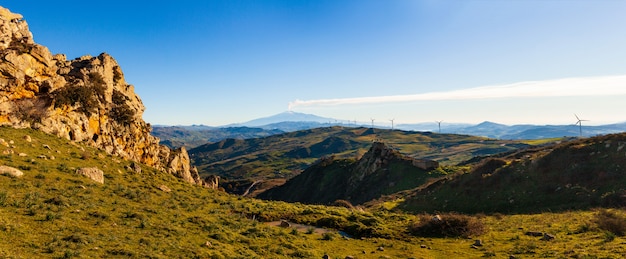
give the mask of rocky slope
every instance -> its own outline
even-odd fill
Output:
[[[102,149],[111,154],[142,163],[173,174],[188,182],[201,185],[205,184],[195,169],[190,166],[188,153],[184,148],[173,150],[159,144],[159,139],[150,135],[151,126],[141,119],[145,107],[134,91],[134,87],[125,81],[123,72],[118,64],[110,55],[103,53],[96,57],[85,56],[68,61],[63,54],[52,55],[46,47],[36,44],[26,22],[21,15],[12,13],[7,9],[0,7],[0,124],[14,127],[38,129],[73,141],[84,142]]]
[[[435,170],[439,165],[436,161],[416,159],[401,155],[398,151],[394,150],[381,142],[375,142],[367,152],[358,160],[336,159],[332,156],[323,158],[300,174],[288,181],[283,185],[273,188],[259,194],[257,198],[319,204],[331,204],[337,200],[346,200],[354,204],[360,204],[380,197],[380,196],[414,188],[423,184],[430,178],[441,176],[441,172]]]

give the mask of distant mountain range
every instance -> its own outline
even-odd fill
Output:
[[[346,121],[309,114],[288,111],[271,116],[240,123],[217,127],[200,125],[184,126],[154,126],[152,134],[161,139],[162,143],[174,148],[184,146],[191,148],[229,138],[240,139],[263,137],[286,132],[291,132],[316,128],[335,126],[356,127],[372,127],[368,123],[346,123]],[[410,124],[398,124],[393,128],[397,130],[460,134],[479,136],[500,139],[536,139],[566,137],[577,137],[581,135],[587,137],[616,133],[626,132],[626,122],[613,124],[594,126],[582,126],[582,130],[578,125],[532,125],[528,124],[518,125],[507,125],[486,121],[479,124],[455,123],[439,123],[434,122]],[[374,125],[375,128],[389,129],[389,127]]]

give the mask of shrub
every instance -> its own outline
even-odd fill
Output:
[[[57,108],[64,106],[73,106],[78,105],[80,106],[76,109],[89,117],[98,107],[99,102],[105,102],[106,84],[101,75],[97,73],[89,73],[89,79],[85,86],[75,85],[70,85],[63,88],[59,89],[52,93],[52,96],[54,100],[54,107]]]
[[[354,207],[349,201],[341,199],[337,200],[332,203],[332,206],[343,207],[350,209],[354,209]]]
[[[601,196],[601,202],[602,206],[609,207],[626,207],[626,190],[620,190],[618,191],[613,191],[606,193]]]
[[[327,232],[322,235],[322,240],[330,241],[334,239],[335,237],[334,233],[330,232]]]
[[[620,215],[613,211],[605,210],[600,210],[595,216],[594,222],[600,229],[605,230],[614,234],[618,236],[624,236],[626,233],[626,217]]]
[[[484,224],[476,218],[460,214],[450,213],[448,214],[435,216],[425,215],[421,215],[419,218],[419,222],[413,223],[409,226],[409,230],[412,234],[417,236],[438,237],[468,237],[480,235],[485,232]]]
[[[53,93],[54,103],[54,107],[57,108],[65,106],[71,106],[78,105],[80,106],[76,109],[89,117],[93,111],[94,112],[98,105],[97,100],[94,94],[94,90],[89,87],[75,85],[71,85],[57,90]]]
[[[114,89],[112,97],[113,108],[111,110],[110,117],[117,122],[124,125],[130,125],[132,122],[135,115],[135,111],[127,104],[128,97],[124,95],[120,92]]]
[[[91,88],[92,89],[98,99],[103,103],[105,98],[104,98],[106,90],[106,83],[101,75],[97,73],[93,72],[89,74],[88,73],[89,79],[89,84],[88,82],[89,88]]]
[[[22,99],[15,101],[13,106],[15,109],[11,114],[16,117],[23,121],[31,123],[41,123],[42,118],[47,117],[48,113],[47,107],[49,104],[45,98],[40,99]]]
[[[7,192],[3,192],[5,191],[1,192],[0,193],[0,206],[5,206],[7,203]]]

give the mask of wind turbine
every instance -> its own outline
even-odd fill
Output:
[[[375,119],[371,118],[371,127],[374,128],[374,120]]]
[[[439,133],[441,133],[441,123],[444,121],[443,120],[439,121],[434,121],[437,122],[439,130]]]
[[[394,127],[394,123],[395,117],[394,119],[390,119],[391,123],[391,128],[393,131]]]
[[[580,137],[582,137],[582,121],[587,121],[589,120],[584,120],[579,118],[576,114],[574,114],[577,120],[577,123],[576,121],[575,125],[578,124],[579,126]]]

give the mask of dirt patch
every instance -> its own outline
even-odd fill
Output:
[[[287,227],[283,227],[285,226],[281,225],[282,221],[274,221],[270,222],[265,223],[271,226],[289,228],[294,228],[300,232],[310,232],[318,234],[322,234],[332,232],[336,232],[331,230],[317,227],[309,225],[299,224],[289,222],[289,226]]]

